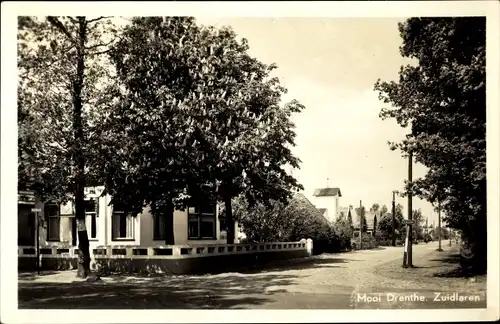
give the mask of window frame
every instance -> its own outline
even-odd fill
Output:
[[[60,230],[61,232],[60,211],[60,205],[56,203],[49,203],[44,206],[44,214],[46,221],[46,241],[49,242],[61,242],[61,235]],[[57,233],[57,238],[55,238],[51,237],[51,219],[57,219],[58,229]],[[57,215],[49,215],[47,206],[48,207],[53,207],[51,206],[55,206],[57,211]]]
[[[99,214],[99,199],[97,198],[91,198],[89,199],[85,199],[84,205],[85,211],[84,209],[85,215],[85,224],[86,224],[88,240],[91,241],[98,241],[99,239],[99,228],[98,224]],[[95,207],[94,211],[88,212],[87,211],[87,206],[86,204],[90,201],[94,201],[95,203]],[[92,232],[92,216],[94,216],[95,220],[95,237],[91,236]],[[89,218],[90,215],[90,225],[87,221]]]
[[[133,216],[129,213],[119,210],[115,210],[115,206],[112,206],[111,221],[111,240],[114,241],[135,241],[135,220]],[[122,219],[125,219],[125,234],[127,231],[127,227],[126,226],[128,222],[128,218],[130,220],[131,228],[130,233],[131,231],[131,237],[120,237],[122,236],[116,237],[115,234],[115,226],[119,225],[118,226],[121,228],[121,223]],[[116,224],[115,220],[115,216],[119,216],[120,223]],[[119,229],[118,231],[120,235],[121,230]]]
[[[165,226],[165,218],[164,216],[156,215],[152,215],[153,219],[153,241],[165,241],[166,239]],[[163,219],[163,228],[160,227],[161,223],[160,219]],[[164,235],[158,235],[158,233],[162,233]]]
[[[213,208],[212,212],[203,212],[201,207],[203,203],[193,204],[188,207],[187,218],[187,236],[188,240],[200,240],[198,241],[207,240],[217,240],[217,204],[210,202],[209,205],[214,207]],[[205,237],[201,236],[201,225],[203,218],[209,218],[213,225],[213,235],[209,237]],[[190,224],[192,219],[195,219],[197,226],[197,236],[191,236],[190,229]]]

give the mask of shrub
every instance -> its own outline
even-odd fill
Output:
[[[368,249],[373,249],[378,247],[379,245],[377,239],[370,235],[366,234],[362,236],[362,247],[361,247],[363,250]],[[359,250],[359,236],[358,238],[354,238],[352,239],[352,243],[353,249],[358,250]]]

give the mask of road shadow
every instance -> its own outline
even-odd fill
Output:
[[[181,308],[196,309],[218,309],[243,308],[253,305],[260,305],[270,300],[268,295],[286,292],[286,286],[293,284],[296,276],[286,275],[265,274],[248,276],[242,275],[192,276],[167,276],[150,278],[138,277],[116,277],[112,281],[61,283],[38,283],[34,282],[20,283],[18,292],[19,308],[40,309],[167,309],[177,309]]]
[[[432,259],[429,261],[433,261],[443,263],[455,264],[459,264],[460,262],[460,255],[458,254],[449,254],[442,258]]]
[[[378,246],[380,247],[376,247],[367,249],[357,250],[360,251],[371,251],[386,250],[386,247],[382,246]]]
[[[440,262],[438,263],[443,264],[449,264],[448,269],[443,270],[438,272],[433,275],[434,277],[453,278],[468,278],[481,276],[486,274],[479,272],[473,267],[469,267],[465,266],[460,263],[460,253],[449,253],[444,257],[440,259],[435,259],[430,261]]]
[[[290,260],[286,260],[282,262],[278,262],[264,266],[252,267],[245,269],[238,269],[237,272],[244,274],[251,274],[273,272],[283,272],[293,270],[297,270],[317,268],[333,268],[340,267],[335,264],[341,264],[346,263],[358,260],[354,260],[336,257],[328,255],[328,256],[323,255],[321,256],[317,256],[310,258],[298,259],[293,262]]]
[[[46,270],[42,270],[39,275],[37,272],[31,272],[33,271],[27,272],[19,271],[18,274],[18,279],[21,280],[34,280],[43,276],[51,275],[59,273],[58,271]]]

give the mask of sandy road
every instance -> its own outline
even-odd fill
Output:
[[[93,309],[126,308],[145,309],[190,308],[202,309],[283,308],[347,309],[358,308],[421,308],[482,307],[476,302],[434,302],[434,292],[452,293],[456,291],[463,292],[472,291],[466,280],[449,280],[445,278],[428,278],[424,280],[406,277],[404,270],[390,276],[384,275],[384,269],[401,269],[398,265],[402,261],[403,247],[388,247],[378,249],[317,256],[306,262],[279,266],[269,270],[244,273],[227,273],[214,275],[161,277],[151,278],[127,277],[105,278],[99,283],[64,283],[60,273],[57,280],[48,277],[31,280],[19,280],[19,308],[80,308]],[[425,264],[434,255],[438,243],[432,242],[414,246],[414,265]],[[416,294],[425,301],[387,301],[387,293],[394,297]],[[366,301],[380,295],[382,300],[371,302]],[[75,274],[66,272],[65,277],[70,278]],[[116,298],[124,295],[128,298]]]

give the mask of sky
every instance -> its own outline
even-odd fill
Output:
[[[402,190],[408,175],[408,160],[397,151],[390,151],[386,141],[400,141],[408,131],[399,126],[395,120],[383,120],[378,117],[380,110],[387,105],[380,101],[373,87],[378,78],[386,81],[397,80],[400,66],[412,62],[400,56],[399,47],[402,43],[396,24],[405,19],[387,18],[248,18],[233,17],[229,18],[197,18],[198,23],[219,26],[230,25],[238,35],[247,39],[250,46],[250,54],[267,64],[275,62],[279,68],[274,73],[288,90],[285,100],[297,99],[306,107],[304,111],[294,117],[297,136],[293,153],[302,160],[300,170],[294,171],[294,175],[304,187],[303,193],[311,200],[315,188],[339,187],[342,195],[340,206],[359,206],[360,200],[368,209],[374,203],[390,207],[393,190]],[[429,224],[438,219],[430,204],[417,198],[413,198],[413,209],[421,209],[425,217],[429,217]],[[425,175],[426,167],[413,163],[413,179]],[[396,197],[396,202],[403,205],[406,219],[407,198]]]

